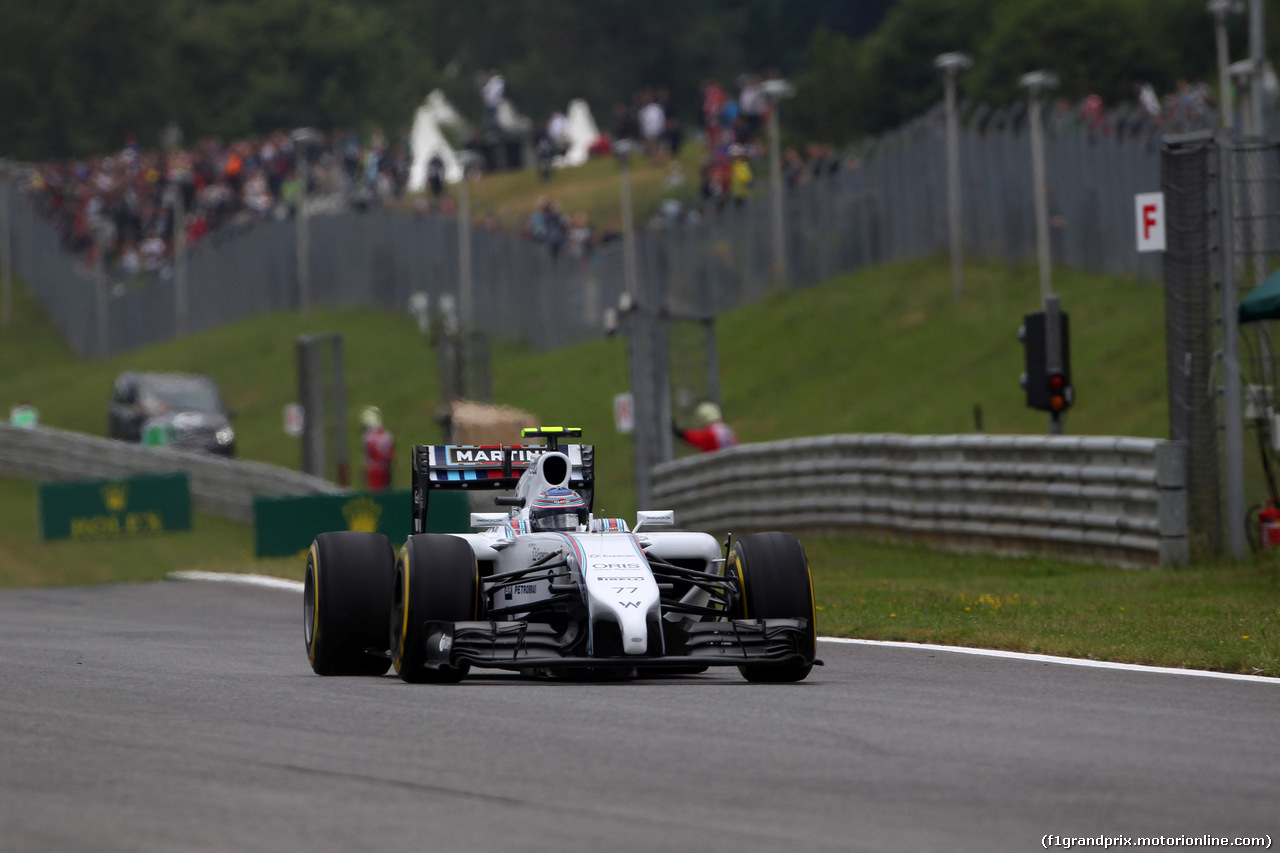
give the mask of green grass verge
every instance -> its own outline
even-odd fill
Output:
[[[805,542],[813,569],[819,630],[826,635],[955,645],[1164,666],[1280,676],[1280,558],[1272,556],[1236,565],[1221,564],[1185,570],[1129,570],[1056,560],[941,553],[928,549],[843,538],[814,538]]]
[[[38,532],[36,486],[35,482],[0,477],[0,587],[8,587],[155,581],[178,569],[269,574],[300,579],[304,570],[299,560],[259,560],[254,557],[254,534],[250,525],[203,513],[194,513],[192,531],[126,539],[42,541]]]

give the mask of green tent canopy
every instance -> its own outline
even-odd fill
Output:
[[[1238,323],[1242,324],[1259,321],[1280,319],[1280,269],[1270,275],[1240,302],[1237,309]]]

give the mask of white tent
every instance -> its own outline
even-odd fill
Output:
[[[587,161],[590,148],[598,138],[599,132],[587,103],[582,99],[575,99],[570,102],[566,117],[566,131],[569,141],[568,151],[558,160],[556,165],[564,167],[579,166]]]
[[[459,158],[441,131],[441,126],[465,127],[465,122],[448,101],[441,90],[433,90],[416,111],[410,137],[413,160],[410,170],[408,188],[410,192],[422,192],[426,187],[428,162],[434,154],[439,154],[445,165],[445,180],[449,183],[455,183],[462,179],[462,170]]]

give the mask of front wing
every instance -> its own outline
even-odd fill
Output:
[[[801,664],[811,661],[812,637],[807,619],[776,619],[734,620],[694,623],[681,633],[683,642],[667,639],[667,653],[658,655],[572,656],[565,654],[562,636],[545,623],[518,621],[481,621],[461,622],[429,621],[425,623],[426,666],[432,669],[468,663],[475,667],[508,669],[578,667],[597,669],[620,669],[637,667],[682,669],[692,666],[735,666],[765,664]]]

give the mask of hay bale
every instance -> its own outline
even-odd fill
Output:
[[[540,425],[536,416],[509,406],[488,404],[471,401],[455,401],[450,405],[448,430],[453,444],[500,445],[511,445],[522,444],[521,429]]]

